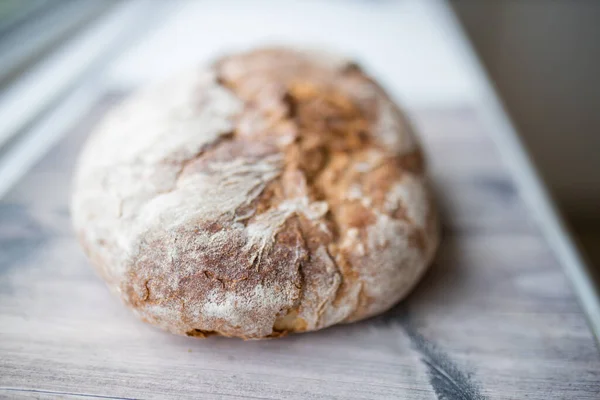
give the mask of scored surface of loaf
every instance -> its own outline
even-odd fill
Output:
[[[141,319],[177,334],[202,337],[212,334],[250,338],[274,337],[289,332],[308,331],[372,316],[387,309],[400,300],[419,279],[434,254],[438,241],[437,217],[426,182],[422,154],[403,115],[381,88],[355,65],[342,57],[311,51],[280,49],[263,49],[222,58],[207,69],[196,69],[139,93],[113,111],[90,138],[79,159],[72,202],[73,225],[88,256],[107,283]]]

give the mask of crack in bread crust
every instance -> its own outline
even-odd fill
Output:
[[[321,176],[327,169],[331,169],[332,159],[339,155],[352,157],[353,153],[370,144],[369,124],[363,112],[346,96],[334,88],[315,82],[310,71],[297,71],[293,78],[273,79],[264,72],[261,80],[260,72],[252,75],[254,80],[248,85],[247,79],[230,79],[224,71],[219,71],[219,81],[239,96],[245,101],[245,108],[255,121],[262,121],[267,130],[252,130],[247,134],[271,136],[273,132],[282,131],[281,126],[289,128],[294,134],[294,138],[284,142],[282,150],[285,155],[285,171],[259,198],[255,209],[257,213],[277,206],[286,198],[292,196],[307,198],[309,202],[325,202],[329,210],[323,217],[320,226],[304,222],[301,228],[303,235],[312,238],[320,237],[316,242],[319,246],[310,246],[308,253],[317,255],[322,247],[321,259],[309,260],[301,264],[302,275],[313,279],[312,285],[305,285],[297,303],[274,323],[278,330],[298,331],[322,327],[321,316],[326,305],[341,294],[339,288],[345,274],[337,265],[336,254],[331,254],[339,237],[339,228],[336,214],[331,211],[340,200],[322,184]],[[297,193],[290,193],[288,180],[295,179]],[[321,298],[307,291],[325,292],[326,298]],[[323,266],[323,262],[329,262],[336,272],[329,271]],[[319,282],[314,278],[324,274],[329,274]],[[243,113],[240,120],[245,121]],[[309,282],[308,278],[304,278],[304,282]]]
[[[140,318],[175,333],[197,337],[214,335],[260,338],[316,329],[367,317],[387,309],[405,295],[425,269],[437,245],[437,221],[425,180],[423,157],[402,114],[381,89],[354,64],[340,57],[297,50],[268,49],[224,57],[207,72],[196,72],[138,96],[115,113],[92,138],[81,158],[73,200],[74,222],[86,251],[101,274]],[[111,155],[110,151],[122,136],[125,144]]]

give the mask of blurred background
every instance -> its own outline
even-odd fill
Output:
[[[590,0],[491,0],[303,1],[81,0],[0,0],[0,196],[4,195],[18,180],[102,99],[130,92],[135,88],[222,53],[250,47],[258,43],[297,43],[336,48],[356,57],[407,109],[432,108],[459,108],[468,105],[488,106],[488,86],[494,87],[508,115],[525,151],[593,262],[600,264],[600,86],[596,75],[600,69],[600,1]]]
[[[589,257],[600,271],[600,84],[597,76],[600,69],[600,0],[497,1],[455,0],[450,2],[467,37],[473,46],[505,106],[528,152],[561,209],[567,217]]]

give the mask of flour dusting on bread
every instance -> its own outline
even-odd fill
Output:
[[[108,284],[141,319],[176,334],[204,337],[214,334],[247,338],[262,338],[319,329],[338,323],[356,321],[384,311],[403,298],[424,272],[437,246],[438,236],[436,215],[424,174],[422,156],[407,120],[383,90],[348,58],[313,51],[272,48],[227,56],[205,69],[197,68],[139,93],[114,110],[89,139],[79,161],[72,202],[74,225],[87,255]]]

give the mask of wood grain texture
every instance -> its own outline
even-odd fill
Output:
[[[411,399],[597,399],[600,395],[600,359],[591,334],[566,278],[519,198],[517,190],[473,112],[468,109],[415,111],[413,115],[427,151],[444,219],[444,240],[435,264],[408,299],[384,315],[362,322],[276,340],[247,342],[220,338],[201,340],[170,335],[137,321],[108,291],[89,266],[71,231],[67,205],[74,158],[89,129],[112,102],[110,98],[48,155],[0,202],[0,398],[145,398],[372,399],[406,398]]]

